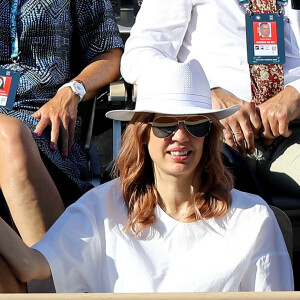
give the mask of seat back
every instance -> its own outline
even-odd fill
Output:
[[[100,90],[97,96],[91,99],[80,104],[78,108],[78,114],[82,121],[82,137],[84,141],[84,146],[87,157],[89,170],[90,182],[95,186],[100,185],[101,171],[101,165],[99,157],[98,150],[95,144],[93,144],[92,140],[94,129],[94,125],[96,110],[96,106],[97,102],[106,101],[103,99],[107,97],[109,86],[107,85]]]
[[[273,211],[278,223],[285,241],[291,260],[291,263],[293,260],[293,233],[292,226],[291,222],[289,218],[282,210],[277,207],[270,205],[270,207]]]

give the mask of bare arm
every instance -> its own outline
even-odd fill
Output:
[[[4,258],[0,255],[0,294],[5,293],[26,293],[26,284],[19,281],[18,281],[7,263]]]
[[[51,142],[50,146],[53,150],[56,148],[59,135],[60,133],[62,137],[62,150],[63,156],[67,156],[72,147],[77,116],[77,108],[79,101],[79,96],[74,93],[70,88],[63,88],[47,103],[32,115],[40,120],[35,129],[35,134],[40,135],[47,126],[51,125]],[[120,59],[123,51],[119,48],[115,48],[110,50],[95,57],[90,63],[79,75],[74,78],[83,82],[86,88],[87,93],[83,100],[84,101],[95,96],[100,88],[108,84],[118,78],[120,66]]]
[[[15,232],[0,218],[0,252],[3,257],[16,277],[20,282],[27,282],[34,279],[45,279],[51,277],[51,272],[50,267],[47,261],[43,255],[38,251],[27,246]]]

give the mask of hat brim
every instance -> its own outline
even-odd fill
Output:
[[[189,106],[185,111],[182,107],[181,107],[180,111],[171,113],[167,111],[159,110],[135,110],[137,109],[131,110],[115,110],[109,111],[105,114],[107,118],[120,121],[130,121],[134,115],[135,113],[139,113],[141,112],[157,114],[159,113],[163,114],[174,115],[188,115],[209,114],[213,114],[220,120],[226,118],[230,116],[240,109],[242,107],[239,105],[235,105],[228,108],[215,110],[214,109],[196,108],[191,109]]]

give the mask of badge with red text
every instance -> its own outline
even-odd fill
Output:
[[[280,15],[273,13],[275,14],[251,14],[253,15],[246,14],[246,32],[247,44],[248,64],[285,64],[284,30],[283,25],[283,16],[281,13]]]
[[[0,67],[0,106],[4,106],[12,110],[15,100],[16,93],[19,82],[20,72],[8,69],[1,69]]]

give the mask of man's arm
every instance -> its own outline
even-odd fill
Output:
[[[125,45],[125,51],[121,61],[121,73],[125,80],[130,83],[137,83],[139,79],[140,74],[147,68],[147,64],[151,64],[154,60],[166,58],[177,60],[177,55],[181,46],[189,24],[193,7],[192,0],[144,0],[138,14],[134,25],[131,30],[130,36]]]

